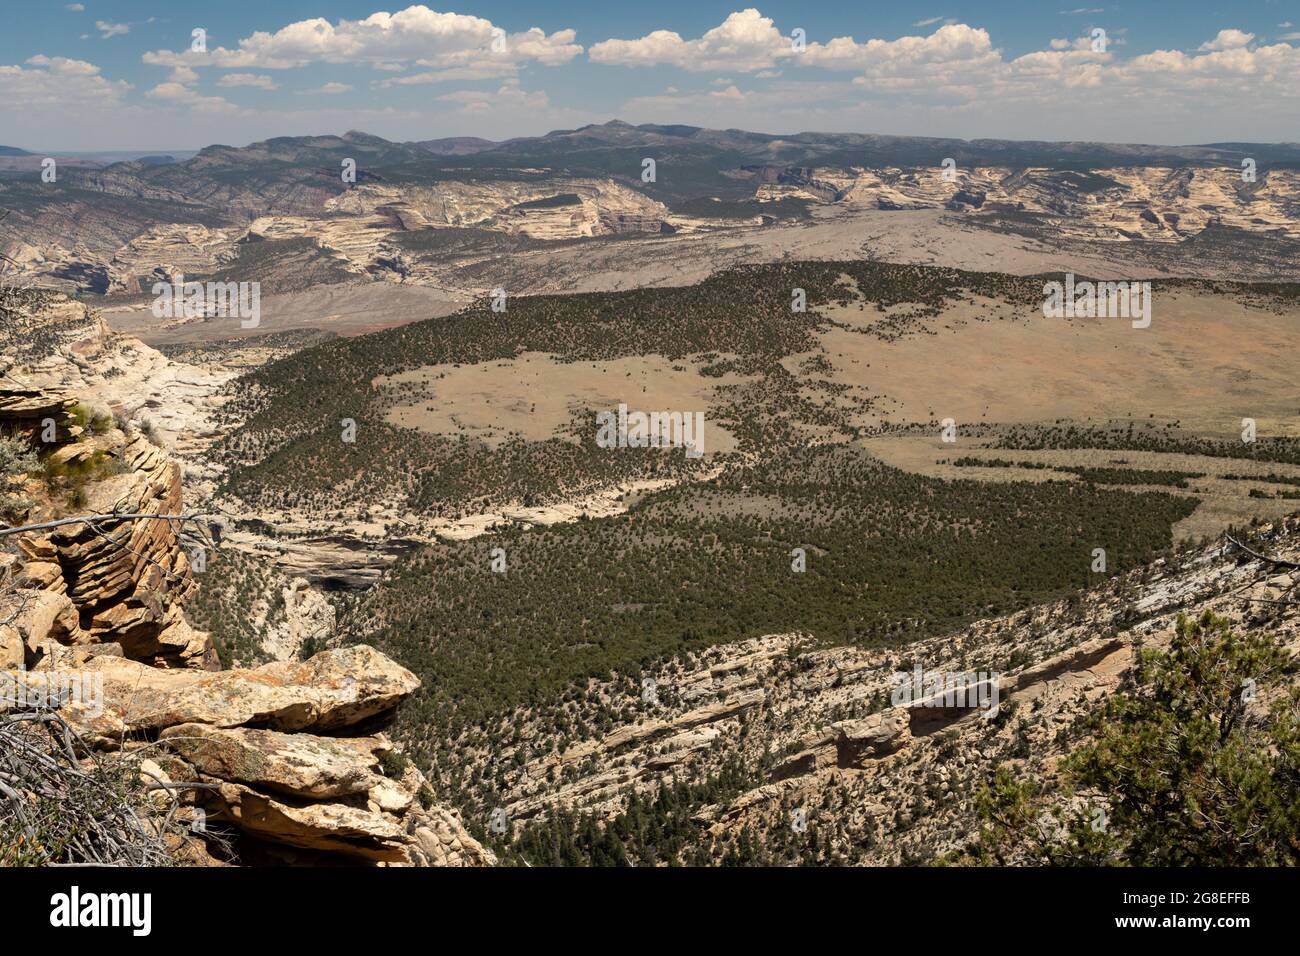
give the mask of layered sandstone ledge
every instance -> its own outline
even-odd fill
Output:
[[[197,832],[237,831],[235,848],[242,862],[291,864],[358,863],[428,866],[478,866],[495,864],[495,857],[470,836],[454,813],[434,805],[426,779],[378,728],[419,684],[418,678],[371,647],[361,646],[325,651],[304,662],[277,662],[254,668],[211,672],[161,669],[122,657],[116,645],[61,647],[33,671],[0,673],[0,709],[14,705],[18,683],[25,701],[66,697],[60,711],[95,757],[116,753],[140,758],[141,772],[160,787],[177,793],[185,815],[204,822]],[[76,676],[75,689],[69,694],[69,675]]]

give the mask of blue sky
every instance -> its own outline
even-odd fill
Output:
[[[179,0],[45,0],[8,19],[0,43],[0,143],[47,150],[197,148],[217,141],[238,145],[271,136],[361,129],[398,140],[470,135],[501,139],[616,118],[786,132],[821,130],[944,136],[1171,143],[1300,140],[1300,1],[1096,3],[1079,2],[768,2],[756,4],[657,0],[652,4],[516,2],[385,4],[378,0],[224,0],[220,3]],[[193,29],[206,30],[205,48],[191,51]]]

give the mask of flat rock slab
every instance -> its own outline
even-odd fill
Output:
[[[165,729],[159,736],[173,750],[206,775],[296,796],[320,799],[368,792],[382,780],[374,772],[379,760],[358,746],[304,733],[288,734],[276,731],[241,728],[218,728],[200,724],[182,724]]]
[[[86,663],[87,671],[102,675],[104,686],[104,713],[130,731],[156,731],[183,724],[200,723],[224,729],[249,725],[281,731],[330,730],[346,727],[393,708],[420,685],[415,675],[367,645],[325,651],[304,662],[275,662],[255,668],[213,672],[157,669],[134,661],[117,658],[96,658]]]

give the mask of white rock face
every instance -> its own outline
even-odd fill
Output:
[[[336,612],[332,604],[304,578],[295,578],[283,592],[287,627],[283,633],[268,634],[263,646],[275,659],[286,660],[297,656],[304,643],[310,640],[318,642],[328,641],[335,634]]]
[[[1242,183],[1239,168],[1115,167],[1083,174],[1038,168],[1019,170],[1003,167],[956,168],[953,180],[944,179],[943,170],[937,166],[915,168],[790,170],[757,188],[757,199],[769,201],[792,197],[856,207],[900,210],[951,207],[974,211],[1020,211],[1041,214],[1066,237],[1119,241],[1138,240],[1176,242],[1197,234],[1212,223],[1293,238],[1300,237],[1300,218],[1293,213],[1300,194],[1300,171],[1279,169],[1260,174],[1255,184]]]
[[[629,230],[620,223],[653,221],[657,225],[670,219],[667,207],[635,190],[607,179],[548,177],[544,180],[499,181],[480,183],[450,182],[408,187],[365,185],[328,201],[327,210],[367,216],[381,213],[393,218],[395,226],[409,230],[444,227],[475,227],[517,233],[545,239],[603,235]]]
[[[140,279],[160,271],[168,277],[178,274],[195,275],[214,272],[223,262],[233,259],[237,254],[234,230],[212,229],[196,224],[168,224],[151,228],[126,244],[114,255],[109,265],[117,290],[148,293],[152,282]]]
[[[234,372],[175,362],[132,336],[113,331],[94,310],[73,299],[58,299],[49,306],[44,317],[49,328],[64,326],[70,330],[62,336],[62,345],[15,372],[31,387],[62,391],[133,420],[152,424],[165,443],[183,451],[205,446],[215,434],[212,398],[222,384],[234,377]]]

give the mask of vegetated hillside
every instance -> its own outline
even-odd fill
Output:
[[[676,359],[695,354],[713,358],[706,376],[737,372],[758,376],[758,383],[736,388],[722,422],[739,433],[744,451],[761,452],[790,438],[799,421],[835,426],[835,412],[803,395],[779,359],[817,348],[814,333],[828,321],[814,312],[817,306],[863,300],[883,310],[903,305],[871,330],[880,336],[904,334],[920,317],[937,314],[945,301],[973,294],[1027,303],[1042,292],[1039,281],[1002,275],[857,261],[774,265],[730,270],[694,286],[508,299],[505,313],[494,313],[485,299],[451,316],[315,347],[250,373],[232,387],[228,412],[235,427],[218,452],[231,469],[225,489],[251,504],[326,506],[326,502],[400,500],[417,510],[453,508],[468,499],[493,493],[504,500],[553,496],[566,488],[639,474],[644,458],[608,453],[588,441],[512,442],[494,451],[469,442],[397,428],[382,420],[387,405],[410,394],[373,384],[378,377],[430,365],[512,358],[521,351],[545,352],[571,362],[656,354]],[[347,417],[357,421],[357,442],[341,443],[339,422]],[[656,470],[686,468],[680,456],[651,456]],[[791,310],[795,288],[806,290],[808,312]]]
[[[1300,162],[1300,149],[1290,144],[1229,144],[1177,147],[1113,144],[955,139],[805,132],[789,136],[650,124],[635,126],[617,121],[495,143],[467,140],[397,143],[355,130],[341,135],[278,137],[240,147],[213,144],[183,162],[157,166],[138,160],[109,166],[107,176],[134,179],[148,189],[181,191],[197,201],[244,211],[298,212],[344,190],[340,165],[346,158],[356,160],[359,181],[489,177],[505,172],[517,177],[520,168],[543,168],[573,174],[608,176],[639,183],[642,157],[655,156],[663,170],[656,183],[643,184],[655,198],[682,200],[705,196],[744,198],[745,186],[724,175],[745,165],[836,166],[935,166],[946,156],[963,165],[993,165],[1088,170],[1099,166],[1236,165],[1249,155],[1263,167]]]
[[[825,447],[772,453],[766,463],[736,470],[712,482],[683,486],[648,496],[625,516],[503,532],[490,538],[432,546],[400,562],[373,591],[357,599],[339,629],[380,647],[427,679],[400,719],[404,738],[418,757],[433,761],[451,798],[485,799],[492,786],[491,768],[465,777],[467,756],[517,736],[518,727],[500,721],[516,706],[548,706],[613,671],[628,674],[670,654],[772,633],[797,631],[817,642],[895,647],[948,630],[977,616],[1003,613],[1099,580],[1090,570],[1094,548],[1106,548],[1109,573],[1133,567],[1171,545],[1170,526],[1194,510],[1195,499],[1104,490],[1074,482],[984,484],[976,481],[944,482],[887,468],[854,447]],[[576,730],[565,719],[533,729],[532,752],[562,748]],[[493,571],[490,548],[504,548],[507,571]],[[806,572],[794,571],[795,548],[806,556]],[[587,720],[603,723],[622,705]]]
[[[580,238],[603,256],[612,240],[685,242],[710,234],[725,247],[728,233],[774,227],[757,241],[771,258],[831,244],[847,252],[842,218],[893,210],[947,210],[957,214],[944,224],[1029,234],[1049,249],[1096,256],[1085,244],[1141,242],[1139,261],[1172,272],[1186,271],[1190,255],[1228,276],[1253,268],[1261,253],[1282,257],[1300,235],[1295,217],[1300,151],[1292,144],[1226,144],[1188,147],[995,141],[810,133],[782,136],[681,126],[631,125],[615,122],[493,144],[479,141],[397,143],[364,133],[276,138],[241,146],[213,145],[178,163],[146,157],[99,168],[60,167],[58,183],[41,183],[35,173],[0,177],[0,205],[17,211],[0,229],[0,246],[31,280],[83,293],[137,294],[140,278],[198,261],[207,272],[214,247],[223,256],[254,229],[312,241],[354,275],[464,292],[494,287],[473,281],[475,270],[435,261],[414,242],[409,255],[402,254],[406,232],[474,225],[562,242]],[[1239,181],[1243,157],[1258,164],[1255,182]],[[658,164],[651,182],[640,178],[647,158]],[[956,180],[940,171],[948,158],[957,164]],[[886,252],[906,259],[917,246]],[[302,282],[330,282],[308,270]]]
[[[1204,455],[1209,457],[1300,464],[1300,439],[1283,436],[1261,437],[1249,442],[1188,435],[1175,427],[1173,423],[1159,428],[1130,422],[1125,427],[1076,424],[1045,426],[1014,426],[992,447],[1026,450],[1050,448],[1065,449],[1081,448],[1147,451]]]
[[[51,304],[63,300],[58,293],[0,283],[0,355],[5,361],[0,364],[36,361],[54,352],[69,336],[90,330],[93,323],[84,310],[70,310],[53,318],[46,313]]]
[[[177,191],[193,200],[247,218],[270,213],[293,214],[319,210],[325,201],[349,187],[342,177],[344,160],[355,161],[357,183],[373,180],[374,169],[428,157],[427,153],[413,145],[397,144],[365,133],[350,132],[343,135],[279,137],[241,147],[209,145],[192,158],[179,163],[157,166],[137,161],[113,165],[103,175],[130,177],[153,191]]]
[[[1237,536],[1264,560],[1226,539],[1188,548],[1052,602],[962,625],[931,638],[891,647],[831,646],[799,633],[776,634],[683,651],[572,686],[564,694],[521,706],[468,735],[436,767],[469,822],[506,861],[544,865],[1023,864],[1036,865],[1286,865],[1300,860],[1300,687],[1298,683],[1300,521],[1295,516]],[[916,669],[947,674],[981,672],[1000,687],[995,708],[898,705],[895,675]],[[485,826],[494,814],[509,821],[503,833]]]

